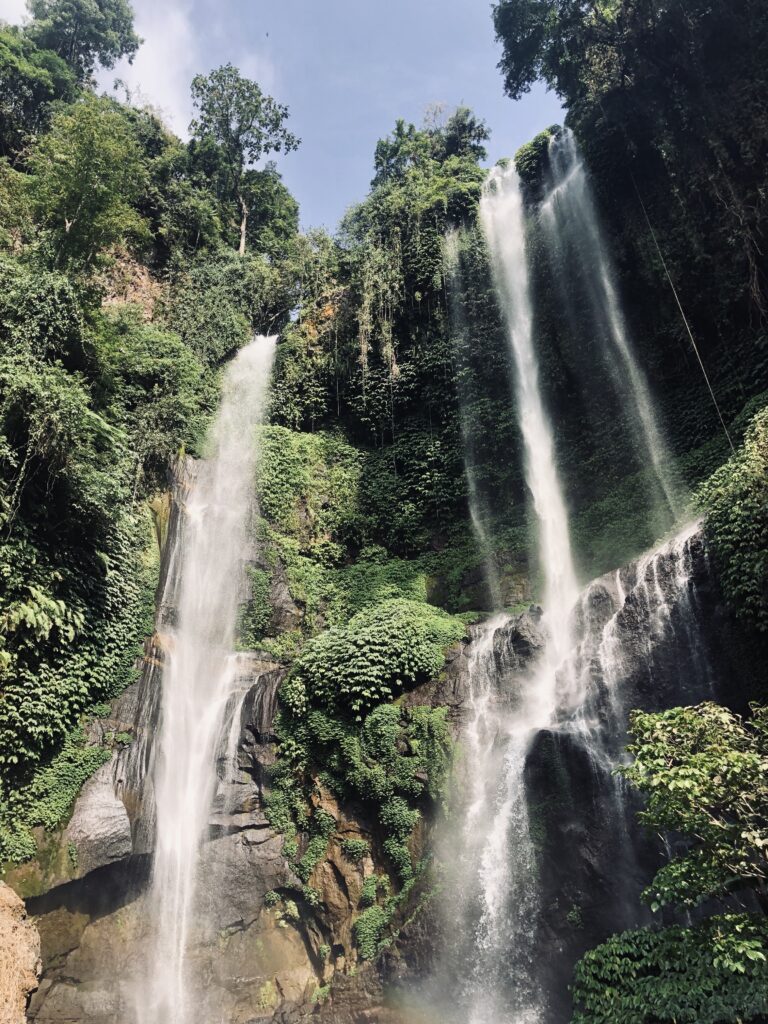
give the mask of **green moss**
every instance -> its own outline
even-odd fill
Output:
[[[111,759],[111,750],[107,747],[86,745],[84,731],[78,729],[67,738],[60,753],[46,766],[33,775],[29,785],[23,792],[11,794],[2,808],[3,828],[0,832],[0,859],[17,862],[34,856],[36,847],[29,830],[39,825],[51,831],[64,822],[84,782],[102,765]]]
[[[552,139],[561,129],[555,125],[538,134],[529,142],[520,147],[516,153],[514,159],[516,168],[521,179],[528,187],[541,188],[544,184],[543,177],[548,165],[548,158],[549,146]]]
[[[743,445],[734,456],[701,487],[698,497],[705,514],[705,529],[712,546],[725,596],[731,608],[748,627],[759,632],[768,632],[768,408],[754,416]]]
[[[268,629],[272,613],[270,601],[270,575],[264,570],[247,565],[246,570],[250,595],[248,601],[240,608],[237,632],[237,645],[239,650],[252,650],[259,647],[264,636]]]

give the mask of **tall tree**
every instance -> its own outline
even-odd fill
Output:
[[[146,237],[147,226],[134,207],[146,183],[146,169],[140,148],[125,117],[110,101],[87,94],[83,101],[59,112],[53,119],[51,131],[41,138],[29,155],[29,164],[33,173],[30,185],[32,202],[40,220],[50,231],[54,244],[57,264],[72,261],[87,268],[95,263],[106,248],[127,237]]]
[[[238,205],[240,216],[240,231],[239,252],[245,254],[249,214],[257,191],[247,186],[250,181],[245,172],[271,152],[288,152],[297,148],[301,141],[284,127],[289,109],[264,93],[257,83],[243,77],[233,65],[227,63],[207,76],[197,75],[192,82],[192,95],[197,114],[189,127],[193,136],[202,143],[212,141],[219,147],[222,155],[226,189]]]
[[[48,127],[54,100],[73,101],[78,89],[74,74],[65,61],[50,51],[41,49],[21,33],[13,30],[0,30],[0,154],[15,161],[30,139]]]
[[[81,80],[89,77],[97,64],[111,69],[119,58],[126,56],[131,61],[142,41],[134,31],[132,8],[128,0],[27,0],[27,5],[34,19],[26,32],[39,47],[55,52],[74,68]]]

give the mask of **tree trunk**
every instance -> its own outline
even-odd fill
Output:
[[[239,256],[244,256],[246,251],[246,234],[248,214],[248,208],[242,196],[238,196],[240,204],[242,217],[241,216],[240,231]]]

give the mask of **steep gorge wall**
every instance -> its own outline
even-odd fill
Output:
[[[452,927],[431,895],[440,864],[421,878],[392,921],[393,941],[370,963],[361,962],[354,931],[366,877],[390,870],[380,846],[380,826],[363,804],[339,800],[318,783],[315,804],[334,818],[334,835],[308,881],[320,900],[312,907],[264,812],[274,755],[273,719],[276,691],[286,670],[258,652],[244,659],[252,682],[241,711],[237,778],[222,778],[202,854],[203,877],[210,878],[191,955],[197,971],[206,978],[212,1005],[234,1022],[320,1020],[343,1024],[370,1021],[410,1022],[418,1017],[413,995],[439,980]],[[125,1024],[133,984],[141,984],[139,951],[146,938],[145,890],[149,849],[145,798],[126,767],[142,748],[137,738],[88,782],[47,866],[22,869],[15,882],[39,890],[27,903],[42,937],[44,976],[30,1007],[30,1020],[53,1023],[73,1018],[86,1024]],[[595,582],[585,591],[580,608],[581,657],[590,661],[591,708],[596,729],[604,731],[611,756],[618,757],[626,712],[633,707],[656,709],[712,695],[728,701],[735,668],[713,625],[723,613],[701,535],[693,532],[680,550],[667,550]],[[562,729],[541,735],[531,751],[525,779],[535,814],[545,907],[538,940],[549,964],[543,984],[564,995],[574,959],[612,931],[637,920],[637,895],[658,861],[658,849],[639,840],[630,800],[623,825],[617,828],[614,785],[566,721]],[[447,706],[453,733],[460,742],[469,707],[471,641],[453,648],[441,676],[404,696],[405,705]],[[501,700],[514,699],[515,679],[542,645],[536,617],[525,613],[511,619],[494,637]],[[142,679],[117,704],[103,727],[146,730],[163,650],[156,639],[148,648]],[[593,665],[609,622],[622,657],[620,675],[610,680]],[[410,839],[415,859],[437,847],[428,819]],[[370,851],[357,864],[344,853],[343,841],[364,838]],[[566,1004],[555,1006],[553,1021],[565,1019]]]

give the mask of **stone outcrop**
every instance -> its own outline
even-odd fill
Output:
[[[264,807],[274,755],[273,720],[284,669],[263,652],[239,655],[240,705],[236,771],[221,753],[217,767],[219,783],[202,852],[196,929],[190,940],[190,958],[206,987],[200,998],[210,1017],[238,1024],[314,1022],[323,1024],[416,1024],[423,1019],[410,996],[424,991],[438,961],[447,917],[429,897],[431,880],[425,875],[395,915],[393,944],[372,964],[359,961],[354,934],[365,878],[388,870],[378,825],[359,804],[341,804],[318,782],[314,802],[338,822],[325,857],[315,866],[308,883],[320,900],[310,899],[283,853],[283,839],[269,826]],[[47,850],[45,872],[38,864],[29,906],[40,934],[44,974],[29,1008],[29,1020],[44,1024],[128,1024],[148,945],[146,892],[152,842],[151,802],[148,775],[165,643],[161,632],[147,645],[142,679],[116,702],[110,717],[91,726],[103,735],[127,732],[133,738],[84,786],[56,851]],[[622,723],[630,706],[667,706],[681,697],[699,699],[684,683],[691,677],[711,679],[712,693],[723,674],[722,651],[702,646],[691,623],[716,616],[716,600],[701,539],[693,534],[682,551],[671,552],[596,581],[585,591],[576,616],[580,659],[589,669],[588,717],[614,754],[624,739]],[[653,850],[626,845],[626,829],[615,827],[615,791],[578,738],[558,726],[540,733],[528,756],[525,781],[540,850],[543,911],[538,938],[546,986],[567,992],[566,974],[575,957],[614,928],[629,899],[634,903],[654,864]],[[495,631],[491,653],[498,675],[497,702],[515,701],[514,679],[539,655],[545,642],[539,608],[503,620]],[[470,714],[470,675],[475,649],[472,636],[450,649],[441,675],[402,697],[403,705],[447,706],[453,734],[459,738]],[[436,846],[430,822],[422,822],[411,843],[414,861]],[[343,854],[343,839],[365,839],[371,852],[356,863]],[[610,623],[620,650],[621,666],[606,661],[605,630]],[[276,612],[295,623],[294,611],[280,598]],[[35,986],[34,963],[25,976],[24,997]],[[173,615],[172,605],[161,600],[160,625]],[[621,670],[621,692],[613,686],[612,669]],[[554,1019],[563,1019],[568,1007],[557,1006]],[[619,924],[632,925],[634,909]]]
[[[41,966],[41,950],[40,937],[34,924],[28,919],[24,903],[9,886],[0,882],[0,1020],[5,1024],[24,1024],[28,998],[37,987]]]

